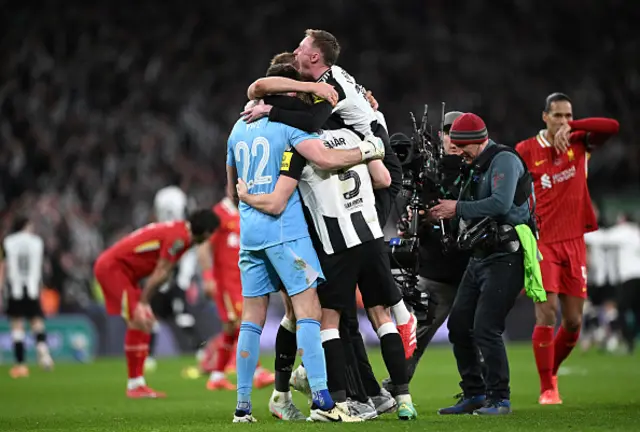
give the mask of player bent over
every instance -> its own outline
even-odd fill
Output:
[[[198,257],[203,276],[205,291],[210,294],[216,305],[219,317],[222,322],[222,331],[220,337],[216,336],[213,341],[215,347],[207,352],[210,358],[203,361],[201,369],[209,369],[210,376],[207,382],[207,389],[212,390],[224,389],[229,390],[235,390],[235,386],[225,377],[225,371],[234,359],[234,347],[236,346],[240,329],[240,319],[242,315],[242,291],[240,271],[238,266],[240,242],[240,217],[236,203],[230,197],[226,197],[213,207],[213,211],[219,218],[220,224],[208,241],[201,244],[198,248]],[[259,365],[254,374],[253,385],[257,388],[262,388],[274,383],[275,375]]]
[[[44,249],[44,242],[39,236],[35,234],[33,225],[27,217],[18,217],[14,220],[12,233],[5,238],[0,245],[0,295],[6,276],[7,296],[7,307],[6,312],[10,322],[15,362],[10,371],[11,378],[29,377],[29,371],[25,363],[25,340],[24,320],[29,320],[35,337],[38,362],[43,369],[51,369],[53,365],[46,340],[46,333],[40,301],[40,289],[42,281],[42,269]]]
[[[149,388],[146,384],[143,374],[144,363],[148,352],[151,328],[155,320],[148,302],[159,286],[168,280],[176,263],[193,244],[199,244],[208,238],[218,225],[218,218],[209,210],[198,210],[189,216],[187,220],[159,223],[153,223],[135,231],[117,242],[99,256],[94,266],[94,272],[103,292],[108,315],[121,315],[127,323],[127,330],[125,336],[125,353],[128,371],[127,398],[160,398],[166,395]],[[138,282],[147,277],[143,288],[139,289]]]

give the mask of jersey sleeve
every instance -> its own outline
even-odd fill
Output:
[[[269,114],[269,120],[286,124],[305,131],[311,132],[315,132],[321,129],[323,125],[331,115],[332,107],[330,103],[320,98],[314,97],[313,105],[308,106],[303,109],[296,110],[279,107],[274,105]]]
[[[301,178],[303,170],[306,165],[306,159],[301,155],[293,148],[290,150],[286,151],[283,155],[280,171],[280,175],[283,175],[294,179],[299,181]]]
[[[319,135],[315,133],[310,133],[287,125],[283,125],[285,128],[285,133],[287,138],[290,145],[294,147],[300,143],[306,140],[319,138]]]
[[[234,167],[236,166],[235,161],[234,153],[231,138],[231,136],[230,136],[227,143],[227,153],[226,164],[229,166]]]
[[[527,150],[527,142],[529,141],[522,141],[517,144],[516,143],[515,149],[521,157],[525,162],[528,167],[532,165],[529,159],[529,153]]]
[[[167,234],[165,239],[162,243],[159,258],[167,260],[173,264],[177,262],[188,247],[189,241],[183,230],[171,229]]]

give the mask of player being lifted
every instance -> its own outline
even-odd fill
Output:
[[[320,336],[320,308],[315,287],[323,278],[317,256],[310,239],[299,196],[295,192],[277,212],[280,216],[274,217],[260,212],[243,203],[239,205],[241,223],[240,238],[240,268],[244,301],[237,355],[238,399],[233,422],[254,422],[251,404],[252,377],[258,361],[260,337],[266,316],[269,293],[278,291],[281,281],[292,302],[297,318],[297,345],[307,369],[312,395],[311,421],[359,421],[334,404],[327,389],[326,366]],[[361,161],[384,156],[384,149],[379,141],[364,141],[354,150],[329,150],[316,136],[280,123],[269,122],[266,118],[247,125],[241,118],[235,125],[228,140],[227,163],[227,181],[228,195],[235,195],[235,185],[238,178],[243,180],[252,194],[271,193],[278,179],[281,160],[286,148],[294,147],[303,155],[325,169],[335,169],[356,164]],[[301,91],[313,93],[335,105],[338,96],[331,86],[321,83],[303,83]]]
[[[330,391],[337,403],[347,409],[346,392],[345,356],[339,334],[340,311],[355,306],[355,287],[359,284],[365,306],[381,341],[383,357],[389,371],[401,384],[398,390],[398,416],[402,419],[413,419],[416,415],[408,389],[408,380],[402,341],[394,323],[385,308],[385,291],[378,288],[384,283],[395,284],[383,265],[378,265],[379,243],[383,243],[383,237],[375,206],[374,187],[388,187],[391,181],[390,174],[381,161],[370,161],[368,165],[360,164],[345,170],[334,172],[312,168],[294,148],[284,154],[281,175],[272,194],[249,194],[243,180],[238,181],[238,193],[241,200],[263,212],[276,216],[293,194],[297,194],[298,180],[302,179],[300,190],[315,227],[314,238],[321,264],[327,276],[327,284],[320,287],[318,293],[322,309],[322,338],[326,356]],[[357,134],[347,129],[323,131],[321,137],[330,147],[347,149],[358,147],[360,140]],[[268,74],[276,68],[272,66]]]
[[[236,204],[230,197],[226,197],[213,207],[213,211],[219,218],[220,224],[208,241],[201,244],[198,248],[198,259],[202,273],[205,292],[209,294],[216,303],[218,314],[223,326],[220,338],[216,337],[211,341],[213,349],[207,347],[208,352],[213,351],[209,362],[213,362],[210,371],[210,376],[207,382],[207,389],[212,390],[224,389],[229,390],[235,390],[235,386],[225,377],[225,370],[234,356],[233,350],[237,342],[242,311],[242,291],[240,271],[238,264],[240,245],[240,215]],[[260,388],[273,384],[275,379],[274,374],[260,366],[255,370],[253,383],[256,388]],[[209,368],[204,360],[203,367]]]
[[[9,319],[14,352],[15,364],[10,370],[10,375],[14,378],[29,377],[29,370],[25,363],[25,338],[24,321],[28,320],[35,337],[38,363],[45,369],[51,369],[54,365],[46,342],[46,333],[40,301],[40,290],[42,282],[42,272],[44,253],[44,242],[34,231],[34,227],[28,218],[19,216],[14,220],[12,232],[0,243],[0,296],[4,286],[7,291],[7,304],[6,313]]]
[[[154,398],[165,397],[164,393],[154,391],[146,385],[143,372],[144,363],[148,352],[151,329],[155,320],[149,304],[152,297],[158,288],[169,279],[173,272],[174,266],[191,246],[205,241],[213,232],[218,224],[218,218],[209,210],[197,210],[184,221],[176,221],[150,224],[128,235],[103,252],[98,258],[94,266],[95,276],[102,289],[108,315],[121,315],[127,323],[124,347],[128,371],[127,398]],[[142,278],[146,278],[142,289],[137,285]]]
[[[533,348],[541,386],[540,404],[562,404],[557,385],[557,375],[560,365],[570,354],[577,342],[582,324],[582,311],[587,293],[586,282],[586,250],[584,234],[597,229],[597,221],[594,214],[586,180],[589,155],[592,148],[599,145],[618,132],[619,125],[616,120],[605,118],[589,118],[574,120],[571,101],[564,93],[553,93],[547,97],[542,117],[547,127],[535,136],[517,144],[516,149],[524,159],[534,179],[534,183],[539,227],[539,248],[543,258],[540,262],[544,287],[547,292],[547,302],[536,304],[536,324],[532,337]],[[561,326],[554,338],[558,305],[561,305],[562,319]]]
[[[348,73],[335,64],[340,52],[340,47],[334,35],[322,30],[307,30],[306,35],[292,57],[289,53],[283,53],[273,58],[276,63],[292,62],[305,79],[326,82],[335,87],[339,95],[338,104],[326,115],[324,107],[327,103],[315,97],[312,107],[306,111],[293,111],[282,106],[271,106],[268,102],[251,107],[243,113],[248,122],[268,113],[270,121],[278,121],[308,130],[316,130],[321,127],[327,130],[349,130],[362,137],[372,132],[383,140],[387,150],[383,162],[391,175],[391,186],[375,190],[376,206],[379,221],[382,226],[387,219],[396,196],[400,189],[402,174],[400,164],[390,147],[383,116],[375,113],[370,103],[375,101]],[[351,309],[344,309],[342,313],[340,336],[343,341],[347,360],[347,374],[352,377],[348,382],[362,382],[363,386],[349,386],[349,392],[360,402],[372,403],[380,413],[395,408],[395,401],[385,390],[381,389],[368,363],[363,341],[358,329],[355,307]],[[380,283],[378,288],[388,296],[386,303],[391,305],[405,349],[406,357],[410,357],[415,347],[416,320],[407,309],[397,286]],[[298,84],[290,79],[278,77],[269,77],[257,80],[249,89],[248,96],[252,98],[288,91],[299,91]],[[279,347],[292,344],[279,342],[294,338],[293,334],[287,331],[291,317],[286,316],[279,330],[275,351],[280,352]],[[387,269],[391,279],[391,272],[387,250],[380,250],[378,260],[380,265]],[[278,375],[288,375],[288,367],[276,367],[276,386],[278,386]],[[304,376],[304,368],[297,368],[291,382],[303,382],[297,378]],[[371,408],[358,404],[365,411]]]

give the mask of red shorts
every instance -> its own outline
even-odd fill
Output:
[[[217,307],[220,320],[225,323],[240,320],[242,316],[242,312],[243,300],[241,284],[238,282],[226,282],[216,280],[216,291],[213,299],[215,302]]]
[[[587,289],[586,280],[587,276],[586,257],[586,245],[583,237],[551,243],[539,243],[539,248],[543,258],[540,264],[544,288],[548,292],[583,298],[587,298]]]
[[[101,257],[96,262],[94,266],[94,273],[103,293],[107,312],[110,315],[121,315],[127,322],[131,318],[139,300],[141,293],[141,289],[137,286],[137,282],[132,280],[126,273],[118,263],[110,259]]]

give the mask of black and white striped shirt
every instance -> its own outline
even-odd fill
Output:
[[[40,294],[40,287],[42,279],[42,270],[44,254],[44,241],[37,235],[24,231],[20,231],[6,237],[2,243],[2,257],[6,264],[6,282],[9,289],[8,293],[10,298],[17,300],[23,299],[24,295],[31,299],[38,299]]]
[[[324,82],[332,85],[336,90],[339,97],[338,102],[333,109],[332,114],[323,127],[323,129],[334,130],[345,128],[349,129],[360,135],[360,138],[372,133],[372,125],[375,125],[378,119],[368,100],[366,98],[366,91],[363,86],[359,85],[352,76],[339,66],[333,65],[318,80],[318,82]]]
[[[281,174],[300,180],[298,187],[304,203],[309,211],[317,234],[327,255],[331,255],[381,237],[383,236],[377,214],[371,177],[366,164],[362,163],[345,170],[336,171],[325,171],[306,163],[306,160],[293,149],[285,153],[281,170]],[[357,134],[347,129],[323,131],[321,137],[330,148],[348,149],[356,148],[361,141]]]

